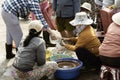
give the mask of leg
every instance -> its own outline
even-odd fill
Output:
[[[21,40],[23,34],[22,33],[19,22],[17,17],[11,13],[12,14],[8,13],[4,12],[6,11],[2,11],[2,16],[4,21],[6,25],[6,42],[7,46],[9,45],[12,45],[12,42],[15,41],[16,48],[17,47],[18,47]],[[7,54],[12,53],[13,52],[10,52],[8,53],[8,50],[5,50],[7,51]],[[9,48],[7,47],[5,48],[7,49],[11,48],[10,49],[12,48],[10,46]],[[9,51],[13,51],[11,50],[9,50]]]
[[[83,61],[83,63],[86,67],[93,66],[95,68],[100,69],[101,65],[101,63],[99,57],[96,56],[92,53],[87,50],[88,49],[82,48],[77,48],[75,51],[78,58],[79,59],[82,61]]]
[[[51,78],[54,73],[57,69],[58,67],[56,62],[47,62],[45,65],[41,66],[38,67],[38,66],[33,69],[33,70],[26,73],[20,72],[21,71],[16,71],[19,77],[23,78],[21,79],[30,80],[39,80],[45,76],[47,76],[44,78],[48,77],[46,78]]]

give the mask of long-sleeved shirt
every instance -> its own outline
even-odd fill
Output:
[[[76,42],[75,45],[69,44],[64,45],[67,49],[75,51],[73,50],[75,50],[80,47],[85,48],[91,52],[92,53],[96,55],[100,54],[99,53],[99,50],[98,49],[100,45],[100,41],[99,40],[96,36],[94,32],[94,29],[90,26],[88,26],[80,33],[79,34],[77,37],[73,37],[69,40]]]
[[[44,64],[45,64],[46,60],[46,52],[45,43],[43,39],[41,38],[36,37],[34,38],[30,41],[30,42],[28,46],[24,47],[21,45],[20,46],[18,49],[18,51],[16,55],[15,59],[13,63],[13,66],[19,70],[23,71],[27,71],[25,72],[32,70],[35,65],[36,62],[38,66],[40,66]]]
[[[45,28],[49,27],[48,26],[48,24],[46,22],[40,9],[39,0],[5,0],[2,5],[3,10],[9,13],[12,13],[17,16],[20,17],[28,16],[30,12],[33,12],[35,14],[36,18],[36,19],[41,20],[41,21]]]

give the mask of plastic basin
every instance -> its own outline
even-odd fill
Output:
[[[58,59],[56,62],[58,63],[58,67],[59,67],[56,71],[54,75],[56,79],[65,80],[69,80],[74,79],[79,76],[81,67],[83,66],[83,62],[77,59],[71,58],[65,58],[61,59]]]

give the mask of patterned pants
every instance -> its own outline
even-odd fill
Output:
[[[22,72],[18,70],[16,70],[16,72],[19,78],[19,80],[40,80],[42,77],[47,76],[49,79],[54,77],[53,76],[53,75],[55,71],[56,71],[58,67],[56,62],[48,62],[44,65],[39,67],[35,67],[32,71],[26,72]]]

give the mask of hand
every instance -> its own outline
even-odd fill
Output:
[[[51,34],[51,36],[50,36],[52,40],[56,40],[57,38],[55,34]]]
[[[61,40],[60,45],[62,46],[66,45],[65,44],[64,40]]]
[[[66,41],[71,39],[69,38],[62,38],[62,40],[66,40]]]
[[[51,28],[47,28],[46,30],[48,31],[52,40],[56,40],[57,38],[56,34],[55,34]]]

